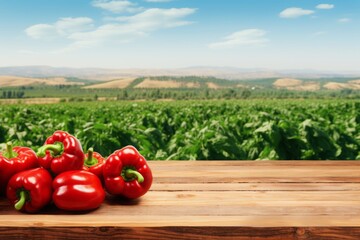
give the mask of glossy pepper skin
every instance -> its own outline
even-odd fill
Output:
[[[94,152],[92,147],[91,149],[90,147],[87,154],[85,154],[85,159],[84,163],[83,170],[88,171],[94,174],[103,182],[103,167],[105,162],[105,158],[102,157],[98,152]]]
[[[54,134],[47,139],[44,146],[40,147],[37,152],[39,165],[44,168],[49,170],[56,175],[66,171],[74,170],[78,170],[82,169],[84,162],[84,155],[81,144],[78,139],[71,135],[66,132],[58,130],[54,132]]]
[[[13,175],[17,173],[25,170],[34,168],[38,167],[38,162],[37,157],[35,153],[31,148],[17,146],[13,148],[11,142],[8,142],[6,151],[0,153],[0,195],[5,194],[6,187],[9,180]]]
[[[7,197],[10,202],[17,210],[26,212],[33,213],[37,212],[45,206],[50,203],[52,194],[52,178],[49,172],[42,168],[36,168],[16,173],[10,180],[7,186]]]
[[[70,171],[59,174],[54,180],[52,184],[54,190],[53,195],[53,200],[56,206],[60,209],[71,211],[81,211],[92,210],[98,208],[104,200],[105,196],[105,192],[99,179],[97,176],[89,172],[82,170],[73,170],[75,171]]]
[[[105,188],[107,192],[113,195],[117,195],[132,199],[138,198],[145,194],[150,188],[152,183],[152,173],[144,157],[139,153],[135,147],[131,146],[128,146],[116,151],[108,157],[104,165],[103,173],[104,177],[105,184]]]

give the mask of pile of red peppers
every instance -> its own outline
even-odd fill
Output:
[[[80,141],[67,132],[58,130],[46,140],[44,145],[40,147],[36,153],[29,147],[13,147],[9,141],[6,145],[6,151],[0,153],[0,196],[5,194],[11,204],[17,210],[29,213],[35,213],[47,206],[53,204],[60,209],[68,211],[87,211],[99,208],[105,199],[106,193],[128,199],[135,199],[141,197],[150,189],[152,182],[152,173],[144,157],[132,146],[127,146],[116,151],[106,158],[102,156],[91,148],[84,154]]]

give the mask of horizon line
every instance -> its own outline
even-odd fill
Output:
[[[40,67],[57,68],[57,69],[61,68],[74,69],[91,69],[114,70],[177,70],[195,68],[221,68],[226,69],[224,68],[233,69],[243,70],[274,71],[306,71],[321,72],[326,73],[324,72],[335,73],[359,73],[360,75],[360,70],[349,69],[345,70],[337,70],[309,68],[278,68],[256,67],[249,67],[229,66],[225,66],[203,65],[198,65],[178,67],[125,67],[121,68],[121,67],[116,68],[110,67],[101,67],[91,66],[81,67],[65,66],[43,65],[8,65],[6,66],[0,66],[0,68],[20,68],[24,67],[29,68],[34,67],[32,68]]]

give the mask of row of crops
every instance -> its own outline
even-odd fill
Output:
[[[122,102],[88,103],[44,105],[22,105],[0,106],[0,142],[12,141],[16,144],[20,144],[36,148],[42,145],[48,135],[52,134],[55,130],[60,129],[70,132],[80,139],[85,150],[90,147],[107,156],[116,149],[130,144],[138,148],[147,159],[160,160],[207,160],[264,159],[360,159],[360,102],[352,100],[332,101],[302,100],[292,101],[270,100],[266,102],[258,100],[246,101],[185,101],[163,102]]]

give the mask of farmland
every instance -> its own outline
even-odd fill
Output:
[[[313,100],[226,100],[155,102],[135,102],[127,101],[64,103],[47,105],[0,105],[0,142],[12,141],[16,144],[22,144],[36,149],[43,144],[47,136],[60,129],[70,132],[80,139],[85,150],[90,147],[107,156],[116,149],[131,144],[138,148],[147,159],[160,160],[183,160],[250,159],[254,160],[273,159],[360,159],[360,100]]]
[[[40,79],[30,78],[23,78],[7,76],[0,77],[0,81],[4,84],[0,86],[0,99],[7,99],[54,98],[61,98],[61,101],[95,101],[99,98],[111,100],[115,99],[120,100],[168,99],[175,99],[179,100],[190,99],[243,99],[252,98],[256,99],[261,98],[302,98],[333,99],[337,98],[360,99],[360,81],[356,78],[335,78],[313,79],[272,78],[241,80],[230,80],[211,77],[198,77],[194,76],[172,77],[166,76],[129,78],[118,78],[108,81],[91,80],[72,77],[62,78],[44,78]]]

